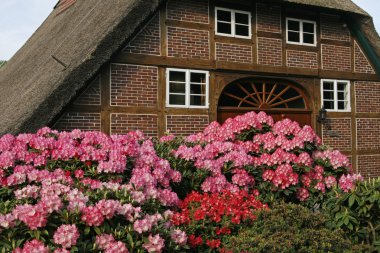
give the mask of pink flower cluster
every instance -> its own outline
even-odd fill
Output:
[[[64,249],[70,248],[75,245],[76,245],[77,240],[79,237],[79,233],[77,228],[76,225],[61,225],[56,231],[54,234],[53,239],[54,239],[54,243],[57,244],[61,245]]]
[[[13,253],[48,253],[50,252],[49,248],[45,246],[42,242],[35,239],[34,240],[26,242],[23,248],[18,248],[13,251]]]
[[[99,249],[104,250],[105,253],[127,253],[129,252],[124,243],[119,241],[116,241],[112,235],[104,234],[103,234],[96,237],[96,242],[95,242]]]

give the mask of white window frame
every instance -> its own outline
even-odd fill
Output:
[[[231,9],[219,7],[215,7],[215,31],[216,35],[231,37],[247,39],[251,39],[252,37],[252,20],[251,12],[244,11]],[[218,26],[217,11],[219,10],[231,12],[231,34],[221,33],[218,32]],[[236,13],[245,14],[249,15],[248,16],[248,23],[249,35],[247,36],[236,35],[236,26],[235,15]],[[243,25],[247,25],[245,24],[240,24]],[[223,22],[225,21],[220,21]]]
[[[167,67],[166,74],[166,107],[181,108],[196,108],[205,109],[209,108],[209,71],[195,70],[190,69],[168,68]],[[186,73],[185,78],[185,105],[181,105],[169,104],[170,89],[170,71],[182,72]],[[205,74],[206,78],[205,83],[205,106],[190,105],[190,98],[191,94],[190,93],[191,77],[191,73],[198,73]]]
[[[307,20],[292,18],[286,18],[286,40],[288,44],[300,45],[307,46],[317,46],[317,24],[315,21]],[[289,36],[288,21],[294,21],[299,22],[300,34],[300,42],[297,42],[289,41]],[[314,25],[314,43],[312,44],[308,43],[304,43],[304,40],[303,23],[310,23]]]
[[[350,81],[346,80],[326,79],[322,79],[321,82],[321,105],[325,104],[324,103],[324,82],[332,82],[334,90],[333,89],[334,95],[334,109],[326,109],[326,111],[337,112],[351,112],[351,102],[350,85],[351,85]],[[338,109],[338,83],[344,83],[346,84],[347,98],[347,108],[345,109]]]

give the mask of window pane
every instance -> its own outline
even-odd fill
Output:
[[[334,83],[332,82],[324,82],[323,85],[323,90],[334,90]]]
[[[244,24],[249,25],[249,15],[247,14],[239,13],[235,13],[235,23]]]
[[[190,96],[190,105],[195,106],[205,106],[205,96]]]
[[[205,94],[205,85],[193,84],[191,84],[190,89],[190,93],[193,94],[198,94],[200,95]]]
[[[217,10],[217,19],[218,21],[222,21],[231,22],[231,12],[222,10]]]
[[[303,36],[303,41],[304,39],[303,43],[312,44],[316,43],[315,42],[315,39],[314,34],[310,34],[304,33]]]
[[[346,95],[345,92],[338,92],[338,100],[345,100],[346,98],[345,99]]]
[[[324,91],[323,94],[323,98],[329,100],[333,100],[334,98],[334,93],[331,91],[332,92],[328,91]]]
[[[232,34],[231,24],[229,23],[224,23],[218,22],[217,27],[217,32],[219,33],[228,34]]]
[[[296,31],[300,31],[300,27],[299,23],[300,25],[299,21],[296,21],[288,20],[288,30]]]
[[[312,33],[314,33],[314,24],[312,23],[305,23],[304,21],[303,26],[303,32]]]
[[[172,83],[173,81],[178,82],[186,82],[186,74],[185,72],[171,71],[170,70],[169,79]]]
[[[338,82],[338,91],[345,91],[346,89],[346,85],[348,84],[344,83]]]
[[[170,94],[169,97],[169,104],[172,105],[185,105],[185,95],[176,95]]]
[[[206,83],[206,74],[204,73],[191,73],[190,76],[190,82],[195,83]]]
[[[235,33],[237,33],[234,35],[243,36],[249,36],[249,28],[248,26],[240,25],[236,25]]]
[[[289,30],[288,35],[288,41],[293,42],[300,42],[300,34],[297,32],[290,32]]]
[[[332,101],[324,101],[323,104],[324,108],[327,109],[334,109],[334,102]]]
[[[346,101],[338,101],[338,109],[341,110],[346,110],[347,108],[348,102]]]
[[[169,93],[184,93],[185,95],[186,91],[186,87],[185,83],[170,83]]]

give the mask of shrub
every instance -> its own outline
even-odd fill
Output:
[[[259,190],[262,201],[269,204],[282,200],[295,203],[303,202],[304,205],[313,206],[322,202],[325,198],[326,191],[330,191],[334,185],[338,184],[343,190],[349,190],[360,177],[351,175],[351,170],[348,158],[337,151],[327,150],[321,143],[320,139],[308,125],[302,128],[297,123],[287,119],[274,123],[271,117],[262,112],[258,113],[250,112],[244,115],[228,120],[222,125],[216,122],[211,123],[204,131],[187,137],[183,142],[170,138],[162,142],[156,142],[156,149],[159,155],[169,161],[172,167],[181,172],[183,176],[181,187],[175,188],[182,198],[194,190],[214,193],[226,189],[233,191],[240,189],[250,190],[255,189]]]
[[[343,229],[351,239],[356,242],[365,243],[372,246],[372,251],[376,251],[380,252],[380,178],[377,178],[358,183],[354,189],[348,192],[344,192],[340,189],[336,189],[335,191],[330,193],[330,198],[324,205],[325,208],[330,214],[335,227]]]
[[[312,252],[360,252],[366,250],[363,246],[353,245],[350,241],[345,239],[343,231],[339,230],[330,230],[327,226],[328,217],[321,213],[311,211],[299,205],[282,203],[274,206],[270,209],[263,210],[258,212],[256,221],[248,228],[244,228],[235,236],[230,237],[226,244],[228,244],[226,252],[256,252],[303,252],[307,253]]]

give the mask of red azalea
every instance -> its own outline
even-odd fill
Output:
[[[194,248],[199,245],[202,245],[203,244],[203,240],[201,236],[195,237],[196,236],[192,234],[192,235],[189,236],[188,241],[191,247]]]
[[[219,247],[221,243],[220,239],[214,239],[210,240],[207,240],[206,243],[210,248],[215,249],[213,248],[217,248]]]
[[[69,171],[65,171],[65,175],[66,177],[70,177],[71,176],[71,172]]]
[[[91,166],[92,164],[92,162],[90,161],[85,161],[85,163],[87,166]]]

